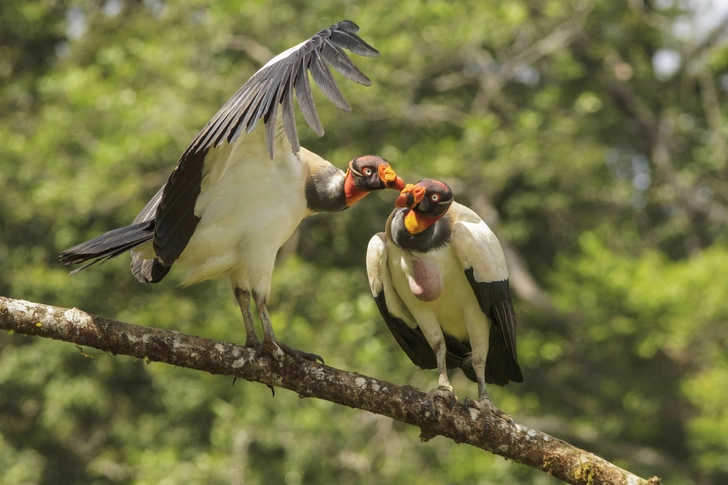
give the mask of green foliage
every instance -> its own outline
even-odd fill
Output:
[[[683,35],[678,28],[690,15],[680,3],[607,2],[540,0],[369,2],[366,6],[343,2],[64,0],[0,1],[0,295],[83,309],[122,320],[242,343],[244,332],[240,315],[224,280],[179,289],[183,271],[176,269],[159,285],[137,285],[123,256],[72,277],[56,261],[58,251],[130,221],[165,180],[185,146],[225,100],[261,65],[266,49],[275,54],[343,17],[356,21],[381,58],[354,60],[374,82],[370,88],[340,83],[354,112],[344,115],[317,93],[316,101],[327,136],[319,139],[299,122],[301,143],[340,166],[362,153],[382,153],[408,181],[437,176],[451,183],[459,200],[490,216],[498,236],[517,250],[554,306],[550,308],[518,291],[519,351],[526,383],[489,389],[496,403],[518,420],[557,435],[645,476],[658,475],[675,484],[719,484],[728,481],[728,360],[726,356],[728,257],[725,222],[728,188],[725,169],[726,44],[700,50],[701,32]],[[0,485],[39,483],[87,484],[282,483],[555,483],[548,475],[440,438],[421,445],[417,431],[384,418],[279,391],[274,398],[264,386],[89,351],[87,356],[71,345],[14,335],[1,335],[0,350]],[[367,286],[363,257],[370,236],[383,229],[394,195],[382,192],[343,213],[310,217],[280,255],[273,282],[272,320],[280,340],[323,356],[330,365],[426,389],[436,383],[436,373],[418,370],[399,349],[380,318]],[[677,73],[657,73],[652,59],[663,48],[683,54]],[[476,393],[474,385],[457,372],[452,379],[460,398]],[[664,147],[644,124],[661,127]]]

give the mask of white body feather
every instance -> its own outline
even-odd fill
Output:
[[[485,361],[488,350],[490,322],[480,307],[477,299],[463,271],[472,267],[476,281],[485,282],[505,280],[508,276],[505,258],[498,240],[487,225],[474,211],[454,202],[448,212],[453,221],[451,242],[440,248],[423,253],[403,250],[383,234],[377,235],[370,240],[367,256],[367,268],[371,290],[375,297],[384,289],[388,309],[392,315],[412,326],[419,325],[433,350],[443,339],[442,331],[462,340],[469,339],[473,350],[472,359]],[[412,280],[416,278],[414,266],[423,262],[426,266],[430,278],[439,279],[441,290],[440,296],[432,301],[421,301],[412,290]]]
[[[227,274],[234,286],[251,289],[267,298],[270,292],[271,277],[277,252],[304,218],[312,213],[307,207],[304,190],[307,165],[327,162],[304,148],[297,154],[293,153],[291,146],[283,136],[276,136],[275,158],[270,160],[264,141],[264,130],[257,130],[250,134],[243,136],[232,146],[225,144],[211,152],[205,162],[201,191],[195,206],[195,214],[200,220],[194,233],[178,261],[190,269],[182,284],[187,285]]]

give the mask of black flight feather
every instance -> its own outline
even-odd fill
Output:
[[[347,102],[339,89],[331,72],[318,51],[314,51],[312,55],[312,61],[309,67],[312,77],[323,93],[332,103],[340,109],[346,112],[351,111],[351,107]]]
[[[384,291],[381,291],[375,298],[379,311],[397,342],[414,364],[423,369],[437,369],[437,360],[435,354],[419,327],[410,327],[407,323],[391,314],[387,307]],[[477,382],[477,378],[469,359],[472,350],[468,342],[461,341],[448,334],[443,334],[447,350],[446,357],[446,365],[448,369],[461,368],[468,379]],[[496,380],[489,379],[490,376],[486,373],[486,382],[504,385]]]
[[[473,267],[465,270],[465,274],[483,312],[490,320],[492,324],[490,332],[488,357],[486,363],[486,369],[498,376],[516,382],[522,382],[523,378],[517,357],[516,334],[516,319],[513,307],[508,280],[488,282],[479,282],[475,280]]]
[[[294,84],[296,97],[300,109],[305,121],[317,136],[324,136],[324,130],[317,112],[310,85],[309,79],[307,74],[298,75]]]

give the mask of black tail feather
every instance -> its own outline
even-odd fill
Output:
[[[70,273],[74,274],[89,266],[97,263],[101,264],[109,259],[124,253],[152,239],[154,234],[154,221],[151,220],[112,230],[98,237],[65,250],[60,253],[59,260],[64,265],[83,263],[88,263]]]

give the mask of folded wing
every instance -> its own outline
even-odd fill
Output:
[[[421,330],[394,289],[391,280],[387,263],[386,237],[384,233],[378,233],[370,241],[367,252],[367,271],[371,290],[380,313],[396,341],[414,364],[423,369],[437,369],[437,362],[435,354]],[[470,380],[477,381],[475,373],[469,362],[469,356],[472,351],[469,343],[458,340],[447,334],[444,335],[447,351],[446,360],[448,369],[461,368]],[[405,319],[409,320],[413,324],[408,324]]]
[[[486,377],[496,384],[505,384],[509,381],[522,382],[523,378],[517,357],[516,336],[516,318],[512,303],[505,257],[499,242],[490,229],[482,220],[454,223],[451,242],[481,309],[492,323],[489,335],[489,348],[486,364]]]

